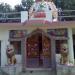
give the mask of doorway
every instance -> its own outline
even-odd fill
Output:
[[[32,33],[27,37],[26,42],[26,66],[29,68],[41,68],[45,67],[46,68],[50,68],[51,66],[51,42],[50,37],[46,34],[48,33],[44,33],[43,31],[36,31]]]

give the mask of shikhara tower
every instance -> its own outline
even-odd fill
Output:
[[[52,21],[57,21],[57,18],[58,18],[58,13],[57,13],[57,9],[54,3],[52,0],[35,0],[35,3],[32,6],[30,10],[30,12],[29,12],[30,14],[29,14],[30,18],[39,18],[39,19],[42,18],[43,19],[43,18],[47,18],[48,21],[50,21],[48,18],[52,18]],[[51,16],[50,15],[51,15]],[[49,17],[50,16],[50,17]]]

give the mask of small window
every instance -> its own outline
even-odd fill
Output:
[[[11,42],[9,43],[13,45],[15,50],[15,54],[21,54],[21,41],[9,41]]]

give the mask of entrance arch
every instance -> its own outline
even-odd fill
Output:
[[[51,53],[52,55],[51,50],[51,39],[49,35],[42,30],[40,29],[38,29],[34,31],[27,36],[26,41],[26,67],[31,68],[50,68],[51,66]]]

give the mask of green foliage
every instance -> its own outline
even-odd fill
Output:
[[[21,4],[19,5],[15,5],[15,11],[17,12],[24,11],[24,9],[23,9]]]
[[[34,0],[22,0],[22,5],[25,9],[26,10],[28,11],[34,2]]]
[[[75,0],[54,0],[55,4],[56,4],[57,8],[61,8],[62,12],[60,14],[64,16],[69,16],[69,17],[65,17],[61,19],[65,19],[65,20],[70,21],[72,20],[72,21],[75,20],[75,17],[72,17],[75,16],[75,11],[71,11],[71,10],[75,10]],[[63,11],[63,10],[68,10],[68,11]],[[71,17],[70,17],[71,16]]]
[[[54,0],[54,1],[58,8],[62,7],[60,8],[64,9],[68,9],[66,10],[70,9],[71,10],[75,10],[75,0]]]
[[[6,12],[14,12],[12,11],[16,12],[14,11],[19,12],[25,10],[27,10],[28,11],[33,3],[34,3],[34,0],[22,0],[22,3],[19,5],[15,5],[13,10],[10,5],[6,3],[1,3],[0,6],[0,12],[4,13],[3,12],[5,13]]]
[[[61,7],[62,9],[66,9],[75,10],[75,0],[61,0]]]
[[[0,12],[11,12],[12,10],[11,6],[9,4],[5,3],[1,3],[0,6]]]

